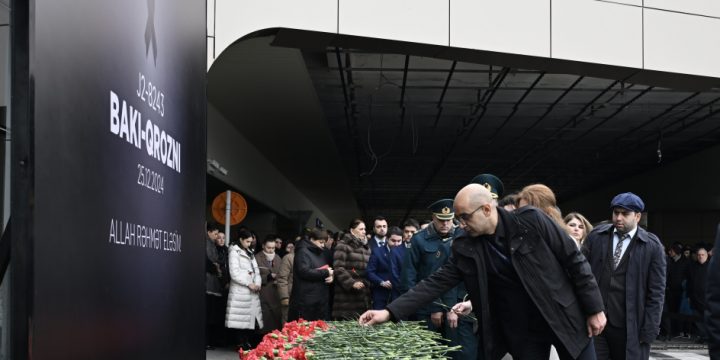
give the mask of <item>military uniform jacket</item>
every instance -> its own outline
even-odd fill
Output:
[[[588,263],[571,238],[546,215],[536,208],[525,207],[513,213],[497,208],[499,220],[503,222],[506,236],[509,241],[512,264],[529,295],[547,323],[573,357],[577,357],[589,342],[586,324],[587,317],[604,310],[603,304],[599,289]],[[504,319],[493,318],[488,301],[488,278],[486,270],[484,238],[472,237],[463,233],[458,235],[453,243],[451,260],[439,270],[392,303],[387,307],[394,319],[400,319],[412,313],[419,306],[430,301],[462,281],[465,285],[479,322],[479,359],[500,359],[508,351],[500,334],[500,324]]]
[[[450,259],[452,240],[457,228],[453,228],[444,240],[436,231],[432,222],[428,227],[415,233],[411,239],[411,247],[406,249],[401,272],[401,285],[400,289],[401,293],[406,291],[413,287],[421,281],[429,276],[443,266]],[[444,312],[447,310],[443,306],[435,304],[435,302],[444,304],[451,307],[456,303],[457,297],[456,290],[453,289],[434,300],[429,304],[418,309],[417,314],[422,315],[427,315],[437,312]]]

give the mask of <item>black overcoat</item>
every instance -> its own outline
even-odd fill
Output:
[[[659,239],[653,234],[639,227],[633,239],[636,243],[628,259],[628,266],[626,276],[626,294],[625,298],[627,339],[626,354],[626,359],[636,359],[641,358],[639,343],[652,343],[658,335],[664,301],[666,278],[666,259],[663,246]],[[604,271],[609,268],[607,262],[614,261],[608,250],[612,245],[614,228],[611,224],[605,224],[594,229],[588,236],[584,244],[584,251],[592,268],[594,275],[599,279]]]
[[[300,317],[306,320],[316,320],[325,319],[328,311],[329,301],[329,293],[330,289],[329,284],[325,283],[325,279],[329,276],[329,270],[324,266],[329,265],[325,256],[323,248],[317,246],[305,238],[297,244],[294,256],[292,290],[290,297],[288,314],[288,321],[296,320],[296,317]]]

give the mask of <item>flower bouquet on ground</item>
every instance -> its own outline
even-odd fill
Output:
[[[449,352],[461,350],[459,346],[448,347],[440,334],[426,330],[425,325],[415,322],[388,323],[370,327],[361,326],[355,321],[342,321],[326,323],[322,321],[307,322],[301,319],[286,324],[282,330],[267,334],[256,348],[250,351],[240,351],[240,359],[293,359],[297,360],[375,359],[441,359],[449,357]]]
[[[240,359],[245,360],[276,359],[284,359],[307,360],[305,342],[316,334],[317,330],[326,331],[329,329],[329,325],[322,320],[309,322],[302,319],[286,323],[281,330],[275,330],[265,335],[262,340],[255,349],[246,351],[240,350]]]

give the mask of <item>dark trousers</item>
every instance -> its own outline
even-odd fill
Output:
[[[448,353],[451,359],[456,360],[474,360],[478,358],[478,346],[479,340],[474,331],[474,322],[463,320],[458,320],[458,327],[454,329],[450,328],[446,319],[443,319],[443,324],[441,329],[434,326],[431,321],[429,315],[419,315],[419,318],[427,323],[427,327],[429,331],[438,332],[442,334],[444,339],[448,340],[447,346],[462,346],[461,350]]]
[[[259,333],[260,329],[259,324],[256,319],[255,324],[255,329],[229,329],[232,337],[237,347],[241,348],[245,350],[250,350],[256,347],[261,341],[262,337]]]
[[[561,360],[596,360],[596,352],[592,338],[587,346],[582,351],[577,358],[573,357],[551,330],[548,335],[534,336],[522,339],[522,345],[518,344],[509,351],[514,360],[547,360],[550,355],[551,345],[556,347],[558,355]]]
[[[297,320],[301,318],[308,321],[323,320],[327,320],[327,303],[320,302],[315,304],[297,305],[291,302],[288,314],[288,321],[293,321]]]
[[[244,350],[250,350],[254,348],[259,344],[261,336],[257,332],[257,330],[247,329],[230,329],[234,343],[238,348],[242,348]]]
[[[695,319],[695,328],[696,326],[695,332],[698,338],[704,341],[707,339],[707,331],[705,323],[704,314],[704,308],[699,310],[693,310],[694,315]]]
[[[373,302],[372,309],[375,310],[381,310],[385,309],[387,304],[388,304],[398,297],[399,297],[398,291],[394,289],[390,290],[378,286],[372,289],[372,298]],[[396,286],[395,284],[392,286]]]
[[[458,320],[458,328],[451,329],[445,321],[445,337],[450,340],[450,346],[460,345],[463,348],[459,351],[449,353],[452,360],[477,360],[478,343],[479,339],[474,333],[473,329],[474,325],[474,322],[465,320]]]
[[[682,292],[668,292],[666,295],[661,321],[661,327],[662,331],[666,336],[671,337],[677,335],[684,330],[680,318],[680,308],[682,297]]]
[[[616,327],[608,323],[601,334],[595,338],[595,348],[598,360],[606,360],[610,359],[615,360],[626,360],[626,351],[627,335],[625,327]]]
[[[225,302],[223,301],[223,297],[209,294],[206,294],[206,343],[205,341],[206,346],[219,346],[223,345],[225,341],[224,328],[225,306]]]

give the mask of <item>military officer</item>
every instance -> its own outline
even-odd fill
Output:
[[[490,191],[494,203],[497,205],[498,200],[503,197],[504,190],[504,186],[501,180],[497,176],[487,173],[476,175],[470,182],[472,184],[479,184],[483,186]]]
[[[450,256],[452,243],[456,228],[454,222],[453,199],[443,199],[435,202],[428,207],[432,214],[432,221],[428,227],[417,232],[411,239],[411,245],[406,252],[402,269],[401,281],[403,290],[408,290],[429,276],[447,262]],[[473,331],[473,320],[469,317],[458,318],[458,315],[450,310],[453,305],[462,301],[467,293],[463,283],[447,292],[443,296],[432,303],[419,309],[416,313],[417,319],[426,321],[429,330],[442,332],[445,338],[450,339],[450,346],[461,345],[463,350],[451,354],[453,359],[476,359],[478,341]]]

